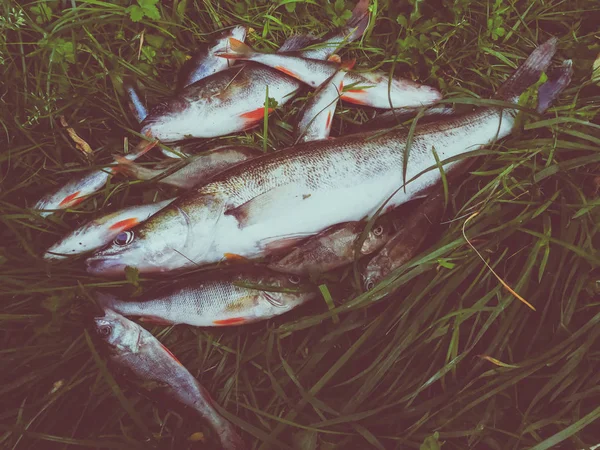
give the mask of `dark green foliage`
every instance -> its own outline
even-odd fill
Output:
[[[599,87],[591,82],[592,64],[600,50],[598,0],[372,0],[372,18],[364,38],[340,52],[343,59],[356,57],[358,69],[382,68],[441,88],[448,97],[465,106],[482,103],[537,44],[554,34],[560,41],[558,58],[574,59],[574,81],[544,117],[526,112],[520,132],[482,151],[464,178],[450,180],[446,222],[435,230],[422,253],[366,294],[353,281],[352,269],[320,282],[324,298],[279,319],[238,328],[216,329],[157,327],[151,329],[210,391],[253,448],[352,449],[382,448],[465,449],[580,449],[600,442],[600,278],[599,229],[600,154]],[[253,28],[248,41],[259,49],[275,50],[290,34],[311,32],[319,36],[344,23],[354,4],[348,1],[187,0],[77,1],[3,2],[0,7],[0,69],[2,73],[0,138],[0,304],[0,447],[21,449],[108,448],[213,448],[187,439],[200,430],[212,442],[205,424],[169,412],[114,380],[85,331],[94,289],[120,285],[131,294],[153,288],[156,283],[130,272],[126,281],[103,280],[86,275],[80,259],[49,266],[40,257],[46,248],[75,225],[119,206],[168,198],[174,192],[158,185],[114,178],[103,191],[74,209],[42,220],[28,210],[41,195],[84,170],[111,162],[111,154],[122,151],[125,137],[135,146],[138,128],[127,109],[121,86],[124,76],[137,79],[151,105],[173,90],[177,70],[198,44],[210,40],[215,31],[239,22]],[[293,123],[303,100],[302,96],[270,115],[268,127],[220,140],[244,142],[269,151],[292,142]],[[500,277],[537,309],[534,313],[506,291],[464,240],[461,229],[466,218],[478,211],[464,231]],[[372,113],[343,105],[336,116],[333,134],[347,134]],[[95,151],[91,160],[77,150],[58,120],[61,115]],[[158,151],[146,158],[158,160]]]

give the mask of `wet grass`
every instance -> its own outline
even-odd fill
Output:
[[[488,97],[533,48],[552,34],[560,38],[558,58],[574,59],[574,81],[544,118],[527,112],[520,132],[483,151],[464,177],[451,183],[445,222],[433,232],[422,252],[366,294],[353,286],[351,268],[339,275],[344,289],[321,289],[325,298],[275,320],[238,328],[200,329],[184,326],[152,329],[222,405],[224,415],[241,428],[251,448],[354,449],[418,448],[426,439],[432,450],[443,441],[443,449],[580,449],[600,442],[600,255],[598,251],[600,153],[599,88],[591,81],[593,61],[600,50],[597,31],[600,6],[596,0],[470,1],[373,1],[371,22],[363,40],[348,46],[340,56],[357,58],[358,68],[381,68],[440,87],[448,97],[467,105]],[[197,45],[225,26],[241,23],[253,28],[248,40],[257,48],[276,49],[292,32],[324,33],[345,20],[345,2],[274,2],[258,0],[201,2],[140,0],[136,3],[91,1],[5,2],[0,7],[0,68],[2,72],[0,230],[0,355],[0,445],[4,448],[28,449],[103,448],[211,448],[210,432],[201,422],[181,417],[117,384],[104,366],[83,327],[93,291],[101,286],[153,287],[151,280],[108,281],[86,275],[80,260],[49,266],[40,258],[45,248],[80,222],[123,205],[168,198],[174,191],[158,185],[114,178],[103,191],[75,209],[41,220],[28,209],[41,195],[81,171],[110,162],[112,153],[123,150],[125,138],[137,143],[135,120],[128,114],[121,83],[126,76],[137,79],[150,105],[172,90],[178,69]],[[268,127],[220,140],[244,142],[269,151],[292,142],[291,129],[302,100],[301,96],[269,117]],[[349,133],[373,113],[341,106],[334,122],[334,134]],[[533,312],[508,292],[467,244],[462,232],[465,219],[477,212],[464,229],[465,234],[499,276],[537,309]],[[59,122],[60,115],[95,149],[91,159],[78,151]],[[208,442],[188,440],[202,431]]]

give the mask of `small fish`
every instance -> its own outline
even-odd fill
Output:
[[[404,128],[376,134],[362,133],[300,144],[263,155],[233,166],[184,194],[164,209],[130,231],[135,236],[125,245],[114,243],[98,251],[86,261],[88,272],[106,275],[122,274],[126,266],[137,267],[140,272],[164,272],[220,262],[224,253],[233,253],[248,258],[267,257],[274,240],[280,240],[289,246],[297,239],[316,234],[335,224],[369,218],[384,204],[391,209],[418,197],[423,191],[439,182],[440,175],[432,148],[436,150],[439,160],[456,159],[512,134],[518,112],[516,108],[488,106],[463,114],[451,115],[415,128],[407,161],[405,153],[410,131]],[[497,98],[515,104],[524,90],[537,81],[540,75],[550,65],[558,40],[551,39],[533,51],[524,63],[501,87]],[[442,164],[446,173],[461,163],[456,160]],[[412,180],[403,188],[404,181]]]
[[[163,201],[144,205],[140,205],[124,208],[115,212],[93,220],[78,228],[49,248],[45,254],[43,259],[52,260],[65,259],[65,258],[86,253],[101,247],[109,243],[119,236],[119,234],[129,229],[142,222],[152,215],[172,202],[175,198]]]
[[[236,145],[224,145],[202,153],[191,156],[183,167],[167,176],[158,180],[159,183],[167,184],[184,189],[189,189],[222,171],[240,162],[256,157],[263,153],[251,147]],[[162,169],[153,169],[142,166],[120,156],[116,156],[115,159],[119,164],[119,172],[141,180],[150,180],[160,176],[171,169],[169,167]]]
[[[306,103],[300,114],[301,118],[296,128],[296,142],[305,142],[329,138],[332,121],[338,101],[343,89],[343,82],[348,70],[352,68],[354,64],[354,59],[342,65],[339,70],[320,86]]]
[[[370,290],[388,274],[408,261],[416,255],[426,238],[431,228],[440,222],[444,207],[443,194],[439,193],[426,198],[412,213],[406,216],[397,224],[395,233],[383,247],[369,262],[362,272],[365,289]]]
[[[304,58],[322,60],[329,60],[331,56],[343,46],[360,38],[363,34],[369,22],[369,0],[359,0],[354,9],[351,17],[347,22],[345,26],[340,29],[327,34],[324,38],[319,39],[312,35],[295,35],[291,36],[285,41],[277,52],[282,53],[297,52]],[[312,48],[303,49],[310,46]]]
[[[363,232],[366,222],[360,221],[354,221],[335,225],[310,238],[305,242],[296,247],[291,253],[268,265],[269,268],[280,272],[302,275],[323,273],[354,262],[356,242]],[[389,239],[394,231],[391,221],[387,214],[380,217],[369,232],[361,247],[361,255],[368,255],[380,249]]]
[[[345,101],[356,104],[384,109],[410,107],[420,107],[434,103],[443,97],[437,89],[416,83],[407,79],[392,78],[391,83],[387,72],[370,72],[362,73],[350,72],[346,75],[344,83],[347,88],[342,93],[341,98]],[[338,70],[339,65],[333,62],[313,59],[307,59],[293,54],[273,53],[262,53],[254,50],[242,42],[230,38],[230,52],[217,52],[217,56],[229,59],[238,59],[257,62],[278,70],[307,84],[312,87],[319,87]]]
[[[229,43],[229,38],[232,37],[242,42],[246,39],[247,29],[243,26],[239,25],[221,32],[220,36],[193,54],[192,58],[185,62],[178,75],[177,90],[180,90],[200,80],[230,67],[231,63],[223,60],[214,54],[219,51],[227,51]]]
[[[316,291],[295,275],[285,275],[263,269],[246,268],[241,271],[220,271],[198,276],[192,279],[179,280],[160,290],[153,292],[139,300],[125,301],[107,294],[98,294],[97,303],[104,308],[109,308],[127,316],[137,316],[146,321],[164,324],[185,324],[205,327],[239,325],[264,320],[283,314],[316,297]],[[230,259],[236,259],[231,254]]]
[[[119,171],[116,165],[109,165],[109,166],[87,172],[84,174],[76,177],[52,193],[44,196],[37,202],[33,208],[41,217],[46,217],[57,211],[73,207],[82,202],[86,198],[100,190],[106,183],[111,176]],[[133,152],[123,156],[128,160],[133,161],[144,154],[157,144],[153,142],[142,141]]]
[[[149,332],[145,329],[115,312],[107,309],[103,316],[95,317],[93,331],[96,338],[102,341],[104,353],[107,353],[108,365],[126,381],[133,384],[150,397],[159,402],[173,403],[181,409],[194,412],[209,424],[218,437],[222,450],[242,450],[246,447],[232,424],[221,416],[214,407],[215,403],[208,392],[168,349]]]
[[[141,132],[164,142],[171,142],[191,138],[207,138],[221,136],[249,129],[263,122],[265,110],[265,97],[268,89],[269,98],[274,99],[278,105],[283,105],[289,101],[300,87],[300,82],[278,71],[260,64],[246,63],[211,75],[188,86],[174,96],[152,108],[143,123]]]

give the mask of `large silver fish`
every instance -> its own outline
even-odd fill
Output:
[[[305,142],[329,138],[333,118],[337,104],[343,89],[343,81],[349,69],[354,65],[354,61],[349,61],[341,66],[338,71],[327,80],[315,91],[313,95],[306,103],[300,113],[300,119],[295,130],[296,142]]]
[[[350,264],[355,260],[355,246],[365,227],[366,222],[356,221],[334,225],[295,247],[290,253],[270,263],[268,267],[276,271],[300,275],[309,274],[318,274],[336,269],[345,265]],[[359,256],[369,255],[378,250],[390,239],[394,231],[391,219],[387,213],[377,221],[367,235],[361,247]]]
[[[119,171],[117,165],[109,165],[109,166],[87,172],[72,179],[57,190],[42,197],[35,205],[33,209],[41,216],[45,217],[50,215],[56,211],[73,207],[82,202],[86,198],[102,189],[110,177]],[[134,151],[124,156],[127,160],[133,161],[144,154],[156,144],[145,141],[141,141]]]
[[[146,321],[168,324],[186,324],[196,326],[222,326],[239,325],[264,320],[283,314],[300,305],[316,297],[316,290],[294,275],[284,275],[264,269],[251,269],[245,268],[240,271],[216,271],[175,282],[157,292],[153,292],[139,299],[125,301],[108,294],[98,294],[96,303],[105,308],[109,308],[127,316],[137,316]]]
[[[152,108],[143,123],[141,132],[164,142],[171,142],[191,138],[206,138],[222,136],[251,128],[262,122],[266,106],[271,111],[265,104],[268,87],[268,96],[276,101],[278,105],[283,105],[292,98],[301,85],[298,81],[274,69],[256,63],[245,63],[206,77],[188,86],[175,95]]]
[[[178,91],[200,80],[230,67],[231,63],[223,60],[215,55],[216,52],[223,51],[227,51],[230,37],[234,38],[241,41],[245,40],[247,31],[244,26],[239,25],[224,31],[215,39],[198,50],[194,54],[182,67],[179,72],[177,85]]]
[[[218,173],[236,164],[258,156],[261,152],[251,147],[236,145],[224,145],[189,157],[184,166],[178,170],[158,180],[161,183],[184,189],[189,189],[204,181],[209,179]],[[151,169],[135,163],[119,156],[115,158],[120,165],[120,173],[128,175],[141,180],[150,180],[159,177],[170,169],[169,167],[162,169]]]
[[[433,147],[442,161],[480,148],[510,134],[514,126],[517,110],[511,108],[483,107],[469,113],[418,126],[414,133],[406,166],[406,179],[403,179],[404,157],[408,139],[408,129],[397,130],[382,134],[361,134],[305,143],[249,160],[219,174],[209,182],[190,191],[144,223],[129,231],[134,235],[128,244],[113,243],[87,260],[88,272],[100,274],[122,274],[126,266],[135,266],[142,272],[159,272],[219,262],[227,252],[250,258],[267,255],[270,245],[280,240],[288,242],[314,234],[338,223],[360,220],[373,214],[389,199],[386,207],[393,208],[409,200],[440,180],[440,175],[432,149]],[[500,89],[500,98],[516,103],[523,90],[538,80],[541,72],[547,68],[556,49],[556,39],[552,39],[537,48]],[[427,169],[428,170],[403,188],[403,184]],[[455,166],[457,162],[443,164],[446,171]]]
[[[214,401],[208,392],[160,341],[144,328],[113,311],[106,309],[103,316],[94,317],[94,333],[105,345],[110,366],[127,377],[127,381],[135,384],[149,396],[159,401],[166,401],[194,412],[207,422],[217,435],[221,448],[227,450],[242,450],[246,446],[231,423],[222,417],[214,408]]]
[[[442,216],[444,207],[443,194],[439,193],[426,198],[415,210],[401,220],[395,234],[369,262],[362,272],[363,282],[366,289],[370,290],[388,274],[408,261],[416,255],[426,238],[431,228],[439,223]]]
[[[350,72],[346,75],[344,84],[347,88],[341,93],[341,99],[348,102],[366,106],[388,109],[392,108],[419,107],[429,105],[441,99],[442,95],[437,89],[416,83],[406,79],[394,78],[390,80],[387,73],[378,71],[361,73]],[[230,51],[217,53],[218,56],[229,59],[238,59],[257,62],[278,70],[307,84],[312,87],[319,87],[338,70],[339,65],[334,62],[311,59],[307,59],[294,54],[272,53],[262,53],[254,50],[242,42],[230,38]]]
[[[49,248],[43,258],[50,260],[57,260],[86,253],[104,246],[117,238],[119,234],[135,226],[171,203],[175,198],[144,205],[138,205],[124,208],[112,213],[90,221],[73,231]]]

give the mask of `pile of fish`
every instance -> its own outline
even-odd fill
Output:
[[[124,86],[144,139],[131,153],[116,157],[113,165],[80,176],[38,202],[34,208],[44,217],[56,211],[71,208],[100,191],[110,177],[117,174],[176,187],[179,195],[160,202],[129,207],[96,219],[75,230],[47,250],[44,258],[57,260],[93,252],[86,260],[87,272],[100,276],[123,276],[127,266],[146,274],[170,274],[176,280],[139,298],[125,299],[108,292],[98,293],[96,301],[105,314],[95,318],[95,334],[103,341],[113,367],[155,384],[151,394],[165,396],[208,420],[224,449],[242,449],[244,444],[231,425],[216,411],[208,393],[162,344],[144,329],[123,316],[134,316],[148,322],[208,327],[239,325],[278,316],[319,296],[310,279],[357,262],[367,291],[418,253],[431,228],[440,223],[444,207],[437,156],[446,172],[461,173],[460,157],[509,135],[515,126],[519,97],[548,70],[558,42],[554,37],[537,47],[497,91],[495,106],[482,106],[463,114],[435,104],[443,98],[439,90],[381,72],[358,69],[353,60],[343,61],[334,53],[361,37],[369,20],[368,1],[359,1],[347,26],[320,39],[294,35],[275,53],[262,53],[245,44],[246,29],[240,25],[226,31],[189,61],[179,76],[176,92],[149,111],[132,85]],[[265,101],[266,95],[282,107],[305,86],[314,90],[300,112],[293,146],[266,153],[238,145],[220,145],[199,153],[181,143],[190,138],[213,138],[241,132],[261,124],[273,110]],[[429,117],[411,132],[407,128],[376,129],[333,138],[329,135],[339,99],[350,104],[389,110],[393,118],[419,112]],[[571,79],[571,61],[564,61],[538,90],[538,113],[543,113]],[[166,158],[152,169],[134,161],[153,148],[162,148]],[[225,261],[233,262],[226,267],[183,276],[184,271]],[[420,202],[408,212],[400,206],[413,200]]]

